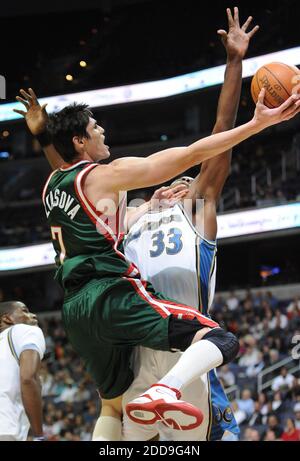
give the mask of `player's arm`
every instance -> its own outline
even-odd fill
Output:
[[[35,350],[24,350],[20,355],[20,380],[22,401],[24,406],[25,411],[29,420],[34,437],[43,437],[42,416],[42,405],[41,386],[39,376],[39,371],[41,362],[39,353]]]
[[[232,17],[231,11],[228,7],[227,11],[228,21],[228,33],[222,29],[218,31],[226,50],[227,56],[227,61],[224,82],[219,99],[217,111],[216,122],[213,129],[213,133],[223,132],[234,127],[236,119],[240,97],[242,82],[242,61],[248,49],[250,40],[257,31],[259,27],[254,27],[249,33],[247,30],[252,20],[251,15],[241,27],[240,25],[238,8],[234,8],[234,17]],[[226,151],[216,158],[211,159],[203,163],[200,172],[190,187],[190,192],[189,197],[194,198],[205,198],[205,236],[210,239],[215,239],[217,231],[216,208],[226,180],[230,172],[231,159],[232,149]]]
[[[47,104],[42,105],[41,107],[34,92],[30,87],[26,93],[22,88],[20,92],[23,97],[17,96],[16,99],[24,105],[26,109],[26,112],[22,110],[14,109],[15,112],[23,116],[25,119],[28,127],[33,136],[35,136],[39,139],[40,135],[42,137],[46,135],[46,126],[48,119],[48,115],[46,111]],[[47,145],[42,145],[43,150],[48,161],[52,169],[54,170],[62,166],[65,162],[59,154],[53,145],[47,143]]]
[[[182,147],[167,149],[154,154],[146,158],[124,158],[113,161],[108,165],[104,165],[91,171],[87,178],[91,177],[92,182],[98,184],[99,189],[103,192],[116,192],[136,189],[153,186],[165,182],[182,173],[191,167],[217,156],[243,141],[268,127],[293,118],[300,110],[300,101],[298,95],[293,95],[278,108],[270,109],[264,105],[265,90],[263,88],[260,93],[254,116],[252,120],[238,127],[228,131],[215,134],[199,140],[186,147]]]

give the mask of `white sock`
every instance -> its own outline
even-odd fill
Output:
[[[158,383],[179,389],[187,385],[202,375],[209,372],[210,370],[219,366],[223,363],[223,355],[217,346],[210,341],[203,339],[191,345],[182,355],[175,365]]]
[[[93,432],[92,439],[94,441],[121,441],[122,424],[120,419],[110,416],[100,416],[97,421]]]

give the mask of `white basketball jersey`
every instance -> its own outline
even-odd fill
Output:
[[[45,349],[45,342],[43,334],[39,327],[22,324],[18,324],[6,329],[0,335],[0,438],[3,440],[7,439],[19,441],[26,441],[29,428],[29,422],[24,409],[21,396],[19,358],[22,352],[29,349],[38,351],[42,360]]]
[[[124,243],[126,258],[139,268],[142,279],[149,281],[157,291],[180,302],[197,308],[206,314],[213,299],[215,287],[216,257],[216,243],[207,241],[199,235],[180,205],[158,212],[153,212],[143,215],[131,228]]]

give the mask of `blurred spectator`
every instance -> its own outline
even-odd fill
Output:
[[[300,402],[297,402],[294,407],[295,423],[295,427],[298,429],[300,429]]]
[[[276,440],[276,435],[274,431],[269,429],[266,432],[265,437],[264,435],[263,441],[276,441],[277,439]]]
[[[259,363],[261,356],[260,358],[260,353],[256,346],[256,340],[251,335],[247,335],[244,339],[244,342],[246,349],[242,356],[239,360],[239,365],[247,367],[255,365]]]
[[[287,367],[282,367],[280,371],[280,375],[275,378],[273,382],[272,387],[273,391],[279,391],[277,390],[285,391],[291,388],[292,388],[294,379],[293,375],[289,374],[286,368]]]
[[[222,381],[225,388],[232,386],[235,384],[235,377],[233,373],[230,370],[228,365],[224,365],[218,369],[218,376]]]
[[[239,305],[239,301],[234,292],[232,291],[229,296],[229,297],[226,302],[227,305],[229,310],[231,311],[235,311],[238,307]]]
[[[283,429],[279,423],[277,416],[274,414],[273,414],[269,416],[267,424],[268,426],[268,430],[269,430],[273,431],[276,437],[276,439],[280,438],[283,432]]]
[[[251,391],[248,389],[244,389],[242,392],[241,399],[238,399],[237,402],[239,410],[244,411],[248,419],[250,417],[253,415],[255,407],[254,405],[254,401],[252,398]]]
[[[255,441],[260,441],[260,435],[258,431],[258,430],[248,427],[245,431],[242,440],[245,441],[252,441],[257,442]]]
[[[286,421],[285,428],[284,432],[282,433],[281,438],[284,441],[300,441],[300,430],[295,427],[295,422],[292,418],[288,418]]]
[[[275,317],[272,318],[269,324],[269,328],[272,330],[277,329],[284,329],[287,327],[288,321],[288,320],[287,316],[281,313],[280,310],[276,310]]]

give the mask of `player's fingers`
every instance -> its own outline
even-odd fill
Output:
[[[26,109],[29,109],[29,105],[27,101],[24,99],[18,96],[16,96],[16,99],[26,107]]]
[[[295,111],[291,114],[290,115],[285,117],[284,120],[285,121],[287,121],[293,118],[300,113],[300,107],[298,107],[296,111]]]
[[[180,184],[172,188],[172,191],[175,193],[188,189],[187,185],[185,184]]]
[[[29,101],[33,100],[32,99],[31,95],[26,92],[25,90],[21,89],[20,92],[24,98],[28,100]]]
[[[253,18],[254,17],[250,16],[248,18],[242,26],[241,29],[246,32],[246,31],[253,19]]]
[[[300,100],[299,100],[295,102],[290,108],[286,109],[283,113],[284,118],[287,119],[294,117],[299,111],[300,107]]]
[[[29,88],[28,90],[31,97],[34,102],[34,103],[38,104],[37,96],[36,95],[32,88]]]
[[[230,25],[231,27],[234,23],[233,17],[231,11],[231,9],[229,8],[226,9],[228,20],[229,27]]]
[[[252,30],[247,33],[249,34],[247,34],[249,38],[252,38],[260,28],[260,26],[256,25],[258,26],[255,26]]]
[[[13,109],[13,111],[25,117],[26,113],[26,112],[21,110],[15,109]]]
[[[286,110],[291,106],[294,105],[297,100],[299,100],[300,95],[296,94],[292,94],[285,102],[278,107],[279,111],[282,113]]]
[[[155,190],[154,194],[158,194],[161,193],[166,190],[169,189],[167,186],[162,186],[162,187],[156,190]]]
[[[264,104],[265,92],[266,92],[265,88],[262,88],[259,94],[258,99],[258,103]]]
[[[187,196],[187,192],[183,193],[179,193],[172,197],[173,200],[180,200],[186,197]]]
[[[48,104],[49,103],[46,103],[41,106],[42,111],[45,111]]]
[[[224,39],[228,38],[227,37],[227,32],[225,30],[219,29],[217,32],[218,36],[219,35]]]
[[[238,7],[234,7],[234,19],[235,25],[236,23],[239,27],[239,11]]]

